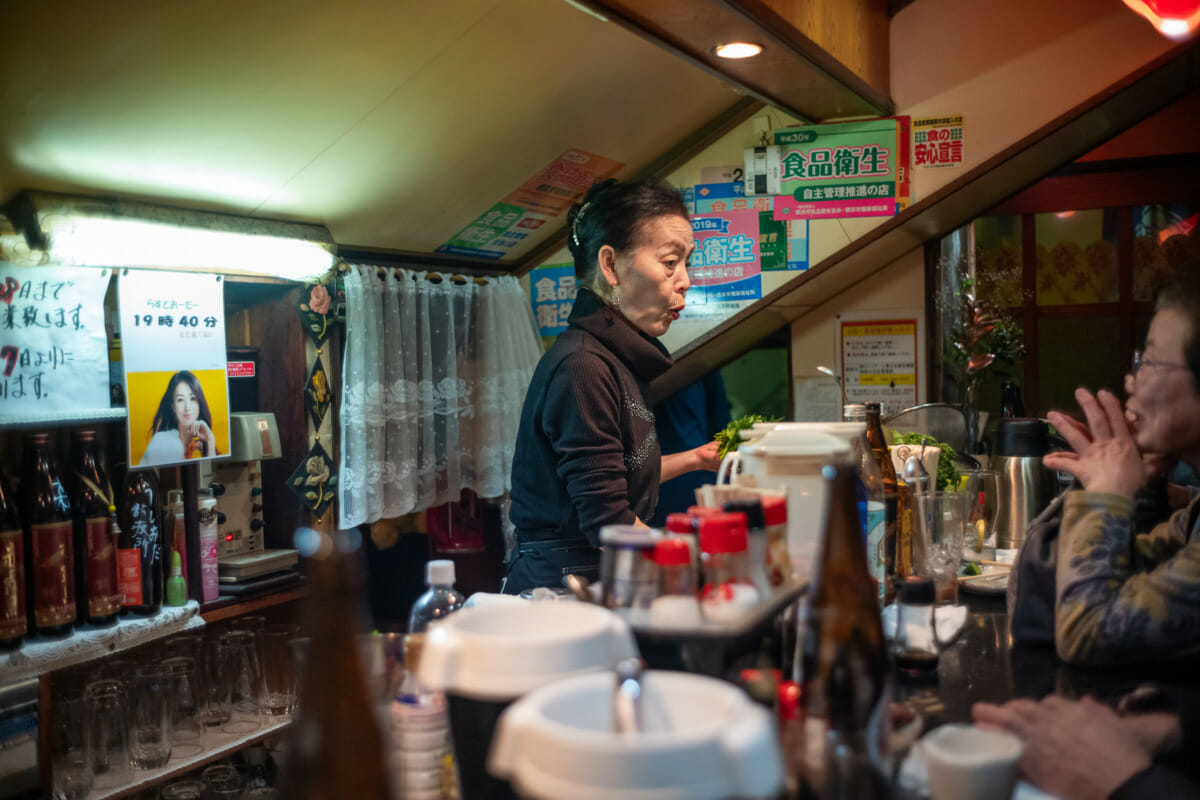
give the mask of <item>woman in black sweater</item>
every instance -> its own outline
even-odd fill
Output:
[[[717,469],[716,442],[681,453],[662,456],[646,394],[647,385],[673,363],[658,339],[680,315],[690,283],[686,266],[694,245],[692,229],[680,193],[658,182],[619,183],[612,180],[596,185],[568,212],[569,247],[574,259],[578,292],[567,328],[540,360],[525,399],[513,461],[510,517],[516,529],[516,547],[510,561],[504,591],[511,594],[537,586],[560,586],[564,574],[577,573],[594,580],[599,575],[599,528],[616,524],[643,525],[656,506],[659,482],[696,469]]]

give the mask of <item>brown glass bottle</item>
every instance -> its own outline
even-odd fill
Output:
[[[53,458],[47,433],[35,433],[29,437],[30,463],[22,488],[22,509],[25,519],[26,577],[28,615],[32,617],[32,627],[37,633],[47,636],[62,636],[70,633],[76,621],[73,534],[69,500]]]
[[[127,474],[118,502],[118,519],[120,530],[117,549],[118,589],[122,596],[120,605],[135,614],[146,615],[157,613],[162,605],[164,590],[162,515],[162,500],[158,483],[151,469],[131,469]]]
[[[27,631],[25,571],[23,534],[15,499],[4,476],[0,473],[0,649],[8,650],[19,646]]]
[[[900,495],[898,480],[881,424],[879,403],[866,403],[866,435],[868,444],[883,476],[884,496],[886,515],[884,543],[885,561],[885,603],[889,603],[894,599],[896,588],[896,556]]]
[[[802,634],[802,695],[805,714],[805,759],[809,792],[824,798],[874,798],[887,796],[886,768],[888,727],[889,667],[874,581],[869,571],[857,508],[855,467],[850,463],[824,466],[823,472],[829,484],[829,498],[821,554],[813,577],[810,605]]]
[[[91,430],[74,431],[72,438],[70,486],[75,550],[76,576],[75,588],[78,618],[96,626],[107,626],[116,622],[120,611],[120,596],[117,583],[116,527],[113,491],[96,452],[95,432]]]
[[[299,712],[289,736],[287,768],[282,779],[281,796],[298,800],[339,800],[347,797],[376,800],[396,797],[386,759],[385,743],[374,709],[375,702],[366,675],[357,636],[367,630],[363,608],[365,587],[349,533],[329,534],[305,531],[297,547],[309,557],[311,591],[303,627],[310,643],[299,695]]]

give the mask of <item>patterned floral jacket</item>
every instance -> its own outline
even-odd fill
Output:
[[[1132,535],[1134,503],[1127,497],[1103,493],[1072,491],[1066,497],[1058,546],[1056,582],[1055,642],[1059,658],[1077,665],[1108,665],[1152,662],[1200,654],[1200,496],[1146,534]]]

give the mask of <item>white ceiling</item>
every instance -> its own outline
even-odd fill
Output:
[[[622,176],[630,175],[736,102],[739,96],[720,80],[613,24],[603,22],[559,0],[369,0],[262,2],[151,0],[103,3],[56,0],[17,3],[4,1],[5,43],[0,49],[0,203],[24,189],[125,196],[190,207],[325,224],[339,244],[427,252],[434,249],[570,147],[626,163]]]

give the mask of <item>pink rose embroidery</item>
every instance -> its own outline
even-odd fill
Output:
[[[318,284],[311,289],[309,304],[310,309],[314,312],[323,315],[327,314],[331,304],[331,296],[323,285]]]

